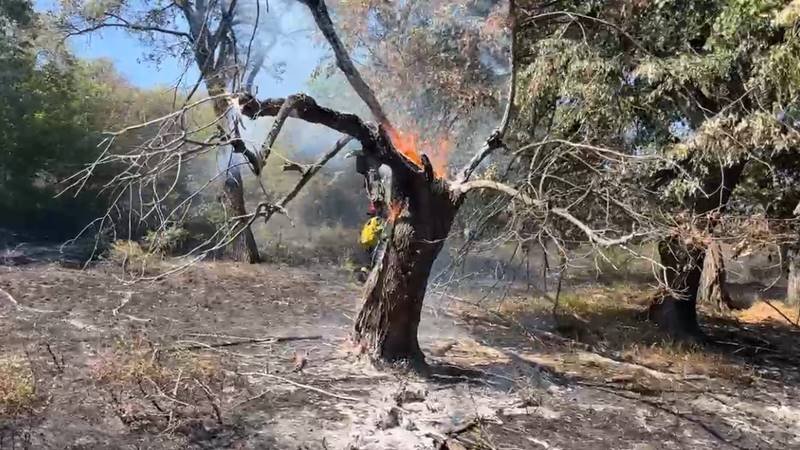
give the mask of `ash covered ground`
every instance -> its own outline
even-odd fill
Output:
[[[131,284],[121,281],[118,267],[104,264],[81,272],[47,262],[15,267],[0,267],[1,370],[11,373],[2,384],[8,401],[0,427],[1,448],[173,448],[390,449],[775,448],[800,448],[797,329],[782,323],[762,304],[733,317],[704,316],[709,342],[691,348],[661,341],[640,318],[636,290],[594,286],[564,297],[564,307],[574,323],[552,315],[549,306],[523,285],[508,287],[502,297],[485,295],[487,289],[432,289],[427,300],[419,336],[430,365],[429,373],[413,374],[400,368],[377,368],[359,356],[348,339],[361,288],[346,271],[323,266],[302,268],[205,262],[161,281]]]

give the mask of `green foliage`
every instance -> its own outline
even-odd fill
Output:
[[[151,230],[147,232],[144,239],[148,247],[150,252],[161,254],[169,254],[180,248],[186,242],[189,237],[189,232],[185,228],[174,225],[162,230]]]
[[[98,91],[90,79],[94,69],[91,64],[68,61],[39,60],[30,28],[37,24],[27,2],[10,2],[3,10],[6,30],[11,22],[17,26],[9,41],[13,42],[0,48],[0,73],[3,81],[0,85],[0,192],[0,207],[5,213],[3,226],[24,226],[29,229],[58,223],[65,228],[74,228],[87,218],[86,211],[94,210],[93,201],[90,197],[53,199],[58,187],[57,180],[68,176],[95,155],[98,138],[97,123],[104,111],[98,107],[107,93]]]
[[[589,2],[558,2],[554,10],[583,13],[588,17],[581,22],[552,19],[536,21],[521,31],[523,61],[520,76],[518,127],[523,142],[537,141],[541,136],[593,143],[618,149],[630,154],[657,154],[684,165],[685,172],[673,179],[661,194],[677,203],[696,192],[702,178],[744,158],[767,162],[784,153],[797,153],[800,136],[790,124],[791,112],[800,97],[800,38],[796,23],[798,3],[774,0],[710,0],[687,2],[666,0],[613,2],[600,0]],[[564,162],[563,172],[581,183],[586,162]],[[633,183],[648,183],[650,173],[642,173]]]
[[[72,191],[56,197],[69,183],[62,183],[95,159],[101,150],[98,145],[104,137],[103,132],[152,119],[172,111],[173,96],[155,89],[146,91],[133,88],[117,74],[110,62],[103,60],[78,60],[65,51],[53,52],[36,35],[47,35],[52,32],[45,21],[32,12],[28,1],[13,0],[0,3],[0,33],[10,38],[0,42],[0,208],[3,212],[0,227],[17,228],[54,238],[70,237],[90,221],[102,215],[108,204],[103,186],[115,175],[115,167],[98,167],[79,193]],[[115,144],[120,148],[131,148],[156,133],[153,128],[144,127],[117,139]],[[142,231],[131,230],[134,235]]]

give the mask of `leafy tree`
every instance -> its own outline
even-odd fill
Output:
[[[602,192],[597,186],[584,199],[586,218],[603,216],[598,207],[611,198],[636,206],[661,228],[659,247],[667,294],[658,297],[651,310],[651,317],[673,333],[694,335],[698,332],[695,306],[706,247],[712,240],[746,234],[747,226],[724,227],[719,214],[730,208],[730,197],[741,180],[760,179],[758,164],[797,171],[784,163],[797,159],[798,134],[786,119],[798,97],[796,74],[798,35],[795,23],[778,22],[786,2],[737,0],[692,2],[557,2],[541,9],[533,2],[521,8],[532,12],[523,18],[522,38],[528,54],[521,74],[520,125],[525,141],[558,140],[608,147],[630,156],[651,157],[655,163],[626,178],[626,189]],[[561,179],[549,177],[550,189],[566,192],[567,184],[588,179],[597,167],[583,160],[559,162]],[[524,159],[527,165],[535,150],[538,159],[545,152],[537,145]],[[549,152],[563,151],[562,144],[549,144]]]
[[[99,204],[89,195],[73,198],[53,199],[58,192],[55,182],[70,175],[81,165],[95,156],[100,127],[105,116],[102,105],[106,102],[105,93],[89,79],[94,70],[94,65],[73,61],[37,60],[37,48],[35,32],[39,21],[27,2],[4,2],[0,18],[5,35],[10,38],[0,44],[0,117],[0,207],[4,212],[4,225],[48,232],[55,237],[62,237],[67,233],[75,232],[78,225],[97,212]]]
[[[84,189],[80,195],[57,195],[74,180],[71,176],[96,159],[101,151],[98,146],[104,138],[103,133],[118,127],[120,123],[139,123],[167,114],[173,110],[173,96],[162,89],[142,90],[131,86],[116,72],[110,62],[104,60],[86,61],[74,58],[67,50],[54,50],[45,39],[49,33],[48,23],[32,11],[28,3],[2,3],[20,18],[14,19],[6,12],[3,17],[4,31],[11,39],[4,40],[0,68],[3,78],[0,88],[0,180],[0,207],[3,211],[3,226],[24,229],[54,238],[71,237],[96,217],[133,224],[133,229],[125,231],[137,237],[154,226],[153,219],[143,218],[141,213],[153,199],[152,192],[140,192],[135,198],[119,203],[116,217],[106,217],[109,194],[105,187],[117,174],[118,167],[96,167],[92,179],[77,179]],[[152,126],[140,128],[119,138],[120,145],[134,147],[158,134],[158,129]],[[178,192],[187,186],[180,184],[175,187]],[[206,114],[205,121],[210,122],[212,114]],[[191,119],[201,119],[196,113]],[[163,185],[171,180],[161,179]]]
[[[203,84],[213,100],[211,105],[226,138],[223,147],[228,152],[223,189],[224,207],[230,217],[244,217],[246,213],[241,167],[249,162],[256,170],[260,169],[259,163],[240,138],[238,125],[230,110],[230,93],[242,87],[252,89],[256,74],[261,70],[267,50],[261,41],[263,35],[261,31],[269,26],[267,3],[259,1],[248,3],[244,2],[215,0],[192,2],[155,0],[140,2],[95,2],[91,1],[61,2],[60,25],[67,35],[86,34],[109,28],[123,29],[146,42],[153,51],[148,55],[157,62],[166,56],[176,57],[196,67],[201,76],[188,98]],[[234,259],[256,263],[259,259],[256,242],[248,225],[240,220],[236,225],[230,251]]]

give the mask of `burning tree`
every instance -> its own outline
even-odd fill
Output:
[[[413,140],[404,140],[402,132],[393,126],[376,96],[352,61],[335,29],[325,3],[320,0],[303,0],[310,10],[320,30],[333,49],[337,65],[361,99],[366,103],[378,124],[370,123],[355,115],[343,113],[318,105],[314,99],[305,95],[297,95],[284,99],[257,100],[248,96],[240,100],[243,114],[250,117],[275,116],[275,122],[264,148],[269,148],[289,114],[304,121],[323,125],[353,137],[361,143],[364,152],[392,170],[392,211],[388,228],[388,242],[366,284],[363,304],[355,325],[355,337],[375,360],[423,362],[424,358],[419,346],[417,334],[421,311],[432,266],[450,232],[454,220],[467,194],[473,191],[490,190],[506,195],[528,210],[555,216],[581,231],[587,241],[601,246],[620,245],[650,232],[634,232],[613,239],[606,231],[596,231],[577,217],[567,207],[553,207],[544,199],[533,197],[512,186],[488,179],[471,180],[480,164],[496,150],[506,147],[505,138],[511,122],[516,85],[516,71],[513,62],[509,84],[508,103],[498,127],[453,179],[448,179],[444,171],[436,166],[424,149],[415,148]],[[614,160],[604,148],[575,146],[575,148],[608,163]],[[511,57],[514,62],[515,21],[517,12],[511,0],[507,12],[512,35]]]
[[[335,29],[325,2],[321,0],[302,0],[333,51],[336,64],[375,119],[375,123],[319,105],[313,98],[299,93],[284,99],[256,100],[252,95],[230,92],[237,68],[247,67],[247,62],[236,64],[239,46],[234,29],[235,3],[215,4],[169,4],[167,10],[174,14],[183,14],[191,29],[186,33],[163,28],[170,20],[144,26],[140,20],[123,19],[115,12],[101,14],[101,22],[75,32],[86,32],[94,27],[117,26],[189,39],[199,68],[212,67],[200,72],[211,94],[208,98],[189,103],[173,113],[112,134],[106,152],[77,179],[86,179],[98,165],[122,166],[119,175],[109,186],[118,188],[120,194],[133,191],[134,186],[155,186],[159,177],[170,173],[176,181],[182,165],[204,153],[223,146],[232,146],[235,152],[246,156],[256,175],[267,162],[272,148],[288,117],[326,126],[357,140],[366,154],[392,171],[391,214],[386,245],[365,286],[364,303],[355,325],[355,337],[376,360],[425,362],[417,338],[418,324],[432,266],[450,232],[454,220],[467,195],[474,191],[489,190],[502,194],[533,216],[556,216],[581,232],[589,243],[605,246],[625,243],[643,234],[636,231],[614,239],[607,230],[597,231],[579,219],[569,208],[551,205],[546,198],[524,192],[520,188],[489,179],[471,180],[483,161],[497,150],[508,147],[506,139],[512,120],[517,79],[515,50],[517,9],[513,1],[509,2],[505,15],[511,30],[510,71],[507,101],[499,125],[455,175],[448,174],[441,149],[418,148],[422,141],[392,123],[373,90],[357,69]],[[197,248],[190,263],[201,258],[210,251],[238,239],[247,241],[248,228],[257,219],[267,220],[276,212],[281,211],[316,171],[346,145],[349,139],[342,139],[313,166],[300,168],[301,177],[296,186],[279,203],[261,202],[253,212],[245,213],[239,196],[233,197],[234,214],[214,242]],[[237,122],[231,113],[237,110],[251,119],[274,116],[273,126],[259,151],[247,148],[239,136]],[[119,154],[112,151],[113,137],[147,126],[156,126],[160,131],[156,137],[127,153]],[[207,7],[218,32],[210,35],[195,33],[193,8]],[[207,103],[211,103],[217,118],[208,124],[188,124],[187,113]],[[575,151],[591,155],[606,164],[614,163],[613,153],[601,148],[574,146]],[[166,216],[171,216],[190,205],[191,196]],[[235,184],[227,183],[229,191],[242,183],[235,179]],[[238,174],[229,167],[225,177]],[[220,129],[212,134],[207,130]]]
[[[287,118],[291,117],[348,135],[311,167],[298,167],[302,179],[279,203],[261,202],[254,212],[235,215],[221,242],[237,238],[257,219],[267,220],[286,205],[311,177],[352,138],[373,161],[391,169],[391,211],[386,244],[365,286],[363,305],[355,323],[355,338],[375,360],[425,362],[416,336],[431,269],[468,195],[489,190],[507,214],[509,228],[521,242],[554,242],[563,257],[581,245],[599,249],[616,246],[640,258],[633,246],[657,241],[660,262],[652,261],[664,288],[651,307],[651,318],[673,333],[695,335],[699,332],[695,306],[706,249],[725,230],[720,219],[750,162],[760,155],[769,159],[796,149],[797,133],[783,121],[773,119],[762,104],[786,104],[784,87],[794,92],[796,85],[765,70],[754,72],[740,65],[740,57],[762,64],[778,60],[780,68],[793,58],[796,33],[783,27],[750,29],[747,21],[729,24],[730,7],[711,2],[688,15],[691,33],[685,34],[686,23],[670,20],[660,29],[654,25],[674,15],[679,2],[631,3],[621,9],[599,2],[508,2],[502,16],[511,31],[507,99],[498,125],[455,174],[447,172],[442,150],[430,147],[392,122],[372,88],[347,51],[323,0],[301,0],[333,51],[336,65],[372,114],[374,122],[320,105],[314,98],[303,94],[260,100],[249,94],[213,91],[210,99],[223,117],[235,110],[250,118],[274,117],[272,128],[259,151],[248,150],[239,139],[234,119],[218,134],[198,144],[182,126],[183,109],[161,121],[174,134],[162,138],[156,153],[138,152],[133,158],[151,157],[153,164],[136,165],[136,176],[157,176],[177,153],[179,160],[220,145],[230,145],[249,158],[256,174],[264,166]],[[732,49],[722,38],[757,31],[766,44],[756,49]],[[483,86],[478,69],[444,90],[461,108],[470,96],[450,95],[466,86]],[[492,155],[506,170],[474,180],[480,165]],[[416,99],[436,105],[442,83],[430,83],[433,94]],[[487,54],[464,39],[474,59]],[[397,92],[410,89],[413,83],[400,77]],[[441,109],[424,119],[442,121]],[[708,23],[717,21],[730,28],[710,29]],[[724,237],[743,233],[740,226]],[[372,2],[361,2],[359,7],[370,8]],[[107,161],[127,161],[131,155]]]

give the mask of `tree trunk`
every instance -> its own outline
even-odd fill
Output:
[[[239,233],[237,237],[231,243],[226,251],[229,257],[235,261],[255,264],[260,262],[260,259],[256,242],[250,228],[244,221],[241,221],[234,225],[233,233]],[[241,175],[238,169],[229,169],[223,188],[224,194],[224,205],[229,217],[243,216],[247,213],[244,200],[243,185]]]
[[[735,308],[726,286],[726,272],[723,255],[720,245],[716,242],[712,242],[706,250],[698,299],[699,303],[705,303],[711,305],[719,311],[723,311]]]
[[[791,249],[787,252],[788,266],[788,277],[786,302],[792,304],[800,304],[800,249]]]
[[[700,332],[697,316],[696,303],[702,271],[704,255],[704,249],[686,246],[676,238],[671,238],[659,242],[659,252],[661,263],[665,268],[667,285],[671,291],[657,297],[650,306],[648,317],[664,330],[673,336],[682,338],[699,336]]]
[[[355,323],[355,339],[374,360],[391,363],[405,361],[418,368],[424,366],[424,356],[420,348],[417,335],[423,303],[432,266],[448,235],[459,205],[441,180],[429,184],[424,180],[415,180],[411,191],[393,198],[405,198],[407,202],[399,213],[393,212],[387,227],[384,247],[379,251],[378,260],[367,282],[364,293],[364,302]]]
[[[239,167],[228,167],[223,187],[225,209],[230,217],[242,216],[247,215],[241,171]],[[224,252],[235,261],[254,264],[260,262],[257,245],[251,229],[244,223],[235,224],[235,232],[239,234]],[[228,105],[225,99],[220,98],[213,101],[214,113],[221,118],[220,123],[228,135],[232,137],[230,121],[228,117]],[[206,75],[206,83],[210,95],[218,95],[225,92],[225,83],[219,75]],[[237,164],[232,158],[233,165]],[[245,229],[240,230],[241,226]]]
[[[678,338],[697,337],[701,334],[697,317],[696,307],[705,258],[705,249],[695,244],[681,242],[680,237],[669,237],[659,242],[659,254],[666,273],[666,281],[669,292],[656,296],[648,311],[648,317],[668,333]],[[713,172],[704,181],[702,191],[686,198],[687,209],[701,218],[707,233],[712,234],[718,220],[712,214],[710,218],[705,215],[714,211],[722,213],[728,203],[734,189],[738,183],[747,160],[743,160]],[[715,193],[706,197],[701,192]]]

